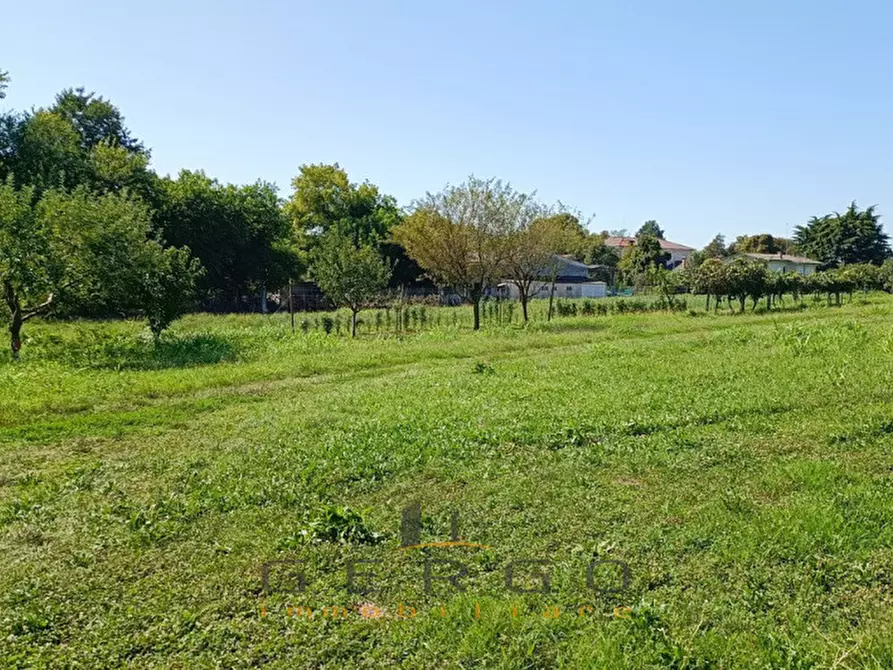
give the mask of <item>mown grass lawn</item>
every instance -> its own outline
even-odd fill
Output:
[[[22,364],[0,363],[0,663],[5,666],[108,667],[278,665],[282,667],[893,667],[893,299],[879,295],[837,308],[744,315],[643,314],[580,318],[476,332],[446,327],[415,335],[357,340],[291,332],[284,317],[189,317],[155,350],[136,323],[49,323],[30,326]],[[401,549],[401,509],[420,501],[423,542],[450,540],[455,512],[460,539],[487,546]],[[512,584],[532,590],[543,585],[534,573],[548,573],[550,593],[517,593],[505,589],[506,565],[531,558],[548,564],[515,564]],[[262,589],[262,568],[267,561],[304,560],[305,590],[282,564],[271,567],[269,589]],[[454,559],[468,568],[461,592],[437,578],[425,592],[424,561],[435,578],[455,571]],[[349,593],[345,585],[352,560],[355,568],[354,587],[376,587],[374,593]],[[629,565],[630,583],[622,590],[618,564]]]

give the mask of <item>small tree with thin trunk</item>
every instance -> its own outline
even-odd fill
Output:
[[[516,205],[515,225],[508,237],[504,277],[517,287],[524,321],[528,321],[528,301],[549,285],[550,289],[549,319],[551,316],[555,283],[563,265],[560,253],[571,252],[580,248],[585,239],[579,232],[578,218],[568,214],[549,215],[548,209],[536,203],[529,197]]]
[[[332,230],[322,236],[318,248],[314,251],[310,269],[311,275],[328,298],[336,305],[348,308],[352,313],[351,326],[352,337],[356,337],[358,313],[381,296],[387,285],[390,278],[391,270],[375,248],[370,245],[355,246],[350,238],[338,230]]]
[[[509,185],[495,179],[483,180],[472,177],[459,186],[448,186],[438,194],[427,194],[425,198],[415,204],[415,210],[394,231],[394,238],[439,286],[459,291],[472,302],[475,330],[480,328],[480,302],[486,288],[499,279],[504,267],[507,237],[512,227],[511,212],[518,195]]]
[[[554,226],[548,226],[547,209],[534,201],[531,195],[517,194],[506,213],[511,221],[511,229],[506,238],[503,277],[514,285],[518,292],[518,298],[521,303],[521,313],[526,324],[528,320],[527,306],[533,296],[542,291],[546,284],[549,264],[558,248],[553,236]]]
[[[551,321],[554,311],[554,300],[557,281],[561,271],[565,266],[565,259],[561,256],[578,257],[583,253],[587,238],[585,226],[578,215],[566,212],[548,215],[547,211],[546,215],[534,220],[530,227],[532,240],[538,240],[533,246],[539,246],[543,253],[539,270],[539,276],[549,287],[549,300],[547,320]]]

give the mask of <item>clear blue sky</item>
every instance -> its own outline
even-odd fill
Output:
[[[152,148],[153,165],[161,174],[199,168],[227,182],[274,181],[286,196],[300,163],[338,161],[355,181],[369,179],[403,204],[468,175],[498,176],[549,201],[559,200],[596,217],[592,229],[636,228],[647,218],[658,219],[670,239],[700,247],[716,233],[786,233],[812,215],[845,208],[851,199],[893,215],[893,6],[890,2],[753,0],[604,2],[230,2],[226,1],[68,2],[4,3],[0,64],[13,78],[5,105],[17,109],[50,104],[56,91],[80,84],[109,98],[121,108],[133,133]]]

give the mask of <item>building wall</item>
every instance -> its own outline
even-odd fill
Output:
[[[591,287],[586,289],[588,293],[592,293],[588,297],[604,297],[606,294],[606,284],[602,282],[568,283],[557,282],[555,285],[555,298],[579,298],[583,297],[583,286]],[[540,283],[533,286],[535,292],[530,298],[544,299],[548,299],[551,291],[551,283]],[[511,299],[519,299],[519,292],[516,286],[510,283],[506,283],[504,295]]]
[[[769,271],[794,272],[806,276],[814,273],[817,266],[810,264],[801,264],[786,260],[781,259],[777,260],[772,260],[768,262]]]

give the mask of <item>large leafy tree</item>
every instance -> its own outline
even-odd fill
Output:
[[[358,247],[363,244],[378,244],[388,237],[390,230],[400,221],[400,213],[393,198],[380,193],[378,187],[368,182],[358,184],[350,182],[347,173],[337,164],[302,165],[298,176],[292,180],[293,193],[285,205],[285,210],[298,234],[309,246],[322,235],[332,230],[336,230],[349,239]]]
[[[742,235],[738,236],[729,248],[729,253],[760,253],[771,254],[786,253],[790,250],[791,242],[788,238],[777,237],[766,233],[754,235]]]
[[[198,268],[184,250],[165,249],[151,237],[149,212],[142,202],[116,194],[98,196],[81,187],[70,193],[53,188],[38,196],[33,186],[17,190],[9,179],[0,185],[0,281],[13,358],[19,355],[22,327],[29,319],[47,314],[54,309],[85,302],[114,305],[118,309],[138,308],[149,316],[157,332],[178,315],[179,310],[169,310],[164,319],[158,320],[156,306],[147,300],[146,287],[157,281],[172,282],[158,279],[159,274],[176,274],[177,297],[188,296]],[[163,293],[160,289],[157,293],[167,303]]]
[[[623,272],[625,278],[630,282],[635,282],[644,277],[647,270],[652,266],[664,266],[671,256],[661,248],[659,239],[653,235],[645,234],[637,237],[636,242],[629,251],[625,253],[619,262],[618,269]]]
[[[298,244],[304,254],[309,256],[329,231],[336,231],[351,240],[356,249],[366,245],[375,246],[392,267],[391,286],[400,286],[419,282],[423,272],[416,262],[407,255],[404,248],[391,237],[391,232],[400,222],[403,216],[393,197],[381,193],[378,187],[368,182],[358,183],[351,182],[345,170],[337,164],[304,164],[292,182],[293,193],[283,207],[293,226]]]
[[[473,306],[474,330],[480,328],[480,302],[486,287],[499,279],[504,269],[507,236],[512,226],[512,218],[505,213],[516,194],[509,185],[495,179],[482,180],[471,176],[467,181],[457,186],[448,186],[436,194],[429,193],[415,204],[414,211],[394,230],[394,237],[438,285],[458,291],[470,300]]]
[[[728,256],[730,252],[725,243],[725,237],[721,234],[717,234],[704,248],[702,252],[704,259],[719,258],[724,258]]]
[[[655,220],[648,220],[640,227],[636,234],[637,238],[644,235],[647,235],[655,237],[659,239],[664,239],[664,230],[660,228],[658,222]]]
[[[164,178],[161,182],[160,204],[154,218],[158,230],[167,243],[176,246],[187,246],[200,260],[206,271],[200,282],[200,287],[207,297],[235,299],[266,286],[282,285],[297,272],[297,259],[293,251],[289,224],[280,207],[280,201],[273,185],[262,182],[244,186],[224,185],[200,172],[182,171],[177,179]]]
[[[310,268],[310,275],[329,299],[337,305],[348,308],[352,315],[351,333],[355,338],[357,330],[357,318],[360,311],[378,299],[387,286],[391,271],[389,265],[379,254],[376,248],[370,244],[362,244],[358,247],[354,245],[354,241],[336,228],[324,234],[322,240],[313,250]]]
[[[814,217],[805,225],[796,227],[793,241],[797,250],[801,253],[822,262],[826,267],[837,267],[848,264],[861,263],[881,264],[890,256],[889,237],[884,232],[874,205],[861,211],[854,201],[844,213],[834,213],[819,217]]]
[[[0,178],[5,180],[12,175],[19,186],[34,186],[38,192],[54,187],[73,188],[85,181],[87,157],[81,149],[78,135],[71,123],[58,115],[46,110],[38,110],[32,113],[8,116],[3,127],[3,152],[0,164]]]
[[[0,180],[12,174],[18,186],[35,186],[38,196],[44,189],[61,187],[69,190],[82,185],[99,192],[130,190],[155,205],[157,177],[149,170],[149,152],[130,133],[119,110],[109,101],[80,89],[69,89],[57,95],[54,106],[18,114],[7,114],[0,121]]]
[[[64,90],[56,96],[55,103],[49,111],[70,122],[78,134],[83,150],[88,151],[101,143],[109,143],[133,153],[147,153],[142,144],[132,136],[124,123],[124,118],[119,109],[109,101],[93,93],[86,93],[84,88]]]

